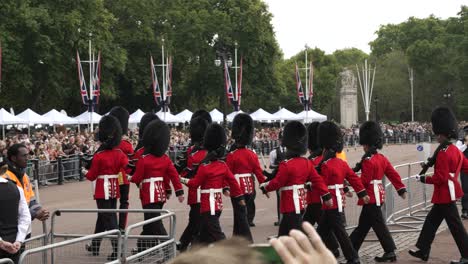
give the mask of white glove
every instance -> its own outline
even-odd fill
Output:
[[[189,180],[189,179],[181,177],[180,178],[180,182],[185,185],[187,185],[187,184]]]
[[[81,169],[82,174],[85,175],[88,173],[88,170],[83,167]]]
[[[420,181],[421,177],[419,174],[415,176],[415,179],[418,181]]]

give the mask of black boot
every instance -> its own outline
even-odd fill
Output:
[[[428,261],[429,255],[429,253],[424,252],[421,250],[409,250],[409,254],[414,257],[418,258],[424,261]]]
[[[360,260],[361,259],[357,258],[352,260],[348,260],[345,262],[341,264],[360,264]]]
[[[449,263],[451,264],[468,264],[468,258],[461,258],[459,261],[453,260]]]
[[[91,244],[85,244],[85,247],[86,251],[91,252],[93,256],[99,256],[99,248],[96,247]]]
[[[381,257],[377,256],[373,259],[377,262],[395,262],[397,259],[395,252],[386,252],[388,253],[384,253]]]
[[[468,211],[463,211],[465,212],[462,212],[461,218],[464,219],[468,219]]]

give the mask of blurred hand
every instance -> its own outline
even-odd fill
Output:
[[[278,239],[270,239],[271,244],[285,264],[297,264],[316,263],[333,264],[337,263],[336,259],[329,249],[328,250],[315,230],[308,222],[304,222],[303,227],[304,231],[307,235],[297,230],[291,230],[290,236],[283,236]]]
[[[17,251],[16,247],[11,243],[6,241],[2,241],[1,243],[0,241],[0,249],[1,249],[11,254],[15,254]]]
[[[181,177],[178,178],[180,178],[180,182],[186,185],[188,183],[189,179]]]
[[[370,202],[370,197],[367,195],[362,198],[364,203],[367,204]]]
[[[166,198],[168,201],[171,197],[171,194],[169,193],[166,194]]]
[[[239,201],[239,205],[244,206],[246,206],[245,199],[244,201],[243,199]]]
[[[229,190],[225,190],[224,192],[223,190],[223,195],[228,198],[230,197],[230,191]]]
[[[332,207],[333,205],[333,199],[330,199],[324,202],[324,204],[328,207]]]
[[[406,199],[407,193],[408,192],[405,192],[400,195],[400,196],[402,199]]]
[[[20,250],[22,243],[18,241],[17,241],[13,243],[13,245],[16,250],[16,251]]]
[[[178,200],[181,204],[184,200],[184,195],[180,195],[179,197],[178,195]]]
[[[353,193],[350,191],[349,191],[345,193],[346,196],[350,198],[351,198],[353,197]]]
[[[46,221],[49,217],[50,213],[46,209],[42,208],[37,212],[36,218],[41,221]]]

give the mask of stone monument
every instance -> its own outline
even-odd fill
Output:
[[[352,70],[345,68],[340,74],[341,79],[340,100],[340,117],[341,123],[344,127],[348,128],[352,126],[353,124],[357,124],[358,120],[358,108],[357,93],[358,95],[357,86],[357,80]]]

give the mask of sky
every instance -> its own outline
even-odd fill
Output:
[[[339,49],[356,47],[369,54],[370,50],[369,43],[376,38],[375,32],[379,29],[379,25],[396,24],[406,21],[410,17],[425,18],[432,14],[443,19],[456,16],[462,5],[468,5],[468,0],[263,0],[269,5],[269,10],[273,15],[272,21],[278,43],[283,51],[285,58],[289,58],[305,48],[306,43],[311,48],[317,47],[329,54]]]

